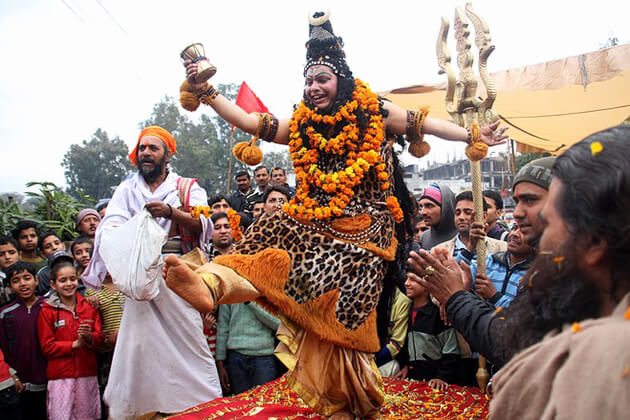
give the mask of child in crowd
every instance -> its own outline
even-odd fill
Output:
[[[32,263],[35,267],[37,271],[46,265],[46,260],[38,255],[37,251],[38,245],[38,228],[35,222],[28,220],[22,220],[17,223],[16,227],[12,232],[13,237],[17,242],[20,253],[20,258],[22,261]]]
[[[8,267],[19,260],[19,255],[17,242],[12,238],[5,236],[0,236],[0,306],[12,300],[13,296],[9,287],[5,287],[4,281]]]
[[[112,362],[114,349],[116,342],[125,303],[125,295],[114,288],[111,276],[107,274],[100,290],[86,289],[85,298],[92,306],[98,308],[102,322],[102,332],[104,336],[104,343],[97,353],[98,369],[98,379],[101,396],[107,385]],[[76,259],[76,249],[75,244],[80,238],[71,246]],[[103,409],[103,417],[106,418],[106,412],[107,408],[104,404]],[[77,261],[80,267],[82,263]]]
[[[382,314],[377,311],[377,328],[381,345],[381,350],[375,354],[375,362],[378,367],[382,377],[391,377],[400,372],[400,366],[396,358],[402,348],[407,336],[409,314],[411,303],[410,299],[401,292],[396,286],[388,302],[383,302],[379,301],[379,307],[382,305],[387,305],[387,311],[382,312],[387,315],[387,320],[386,325],[381,325],[382,321],[378,318]]]
[[[92,240],[84,236],[80,236],[74,240],[71,246],[71,252],[74,259],[78,268],[77,273],[79,278],[89,263],[92,255],[93,245]]]
[[[47,406],[49,419],[99,419],[101,414],[100,400],[97,376],[97,365],[96,350],[104,343],[101,327],[101,320],[97,310],[88,304],[84,298],[77,293],[78,280],[72,257],[68,254],[56,254],[51,257],[51,286],[54,291],[44,303],[38,319],[38,330],[42,351],[47,360],[48,394]]]
[[[34,265],[18,260],[7,269],[5,281],[16,297],[15,301],[0,308],[0,346],[9,365],[16,370],[19,378],[19,397],[23,419],[46,420],[46,362],[41,351],[37,329],[37,322],[44,298],[36,296],[37,284]]]
[[[218,311],[214,311],[210,313],[202,314],[203,326],[203,332],[213,357],[216,357],[216,351],[217,329],[217,321]]]
[[[22,418],[19,400],[19,380],[15,374],[15,370],[11,368],[4,358],[3,352],[0,349],[0,411],[2,414],[2,418],[6,420],[21,420]]]
[[[439,390],[447,389],[448,385],[456,380],[459,351],[455,330],[451,327],[445,325],[441,319],[439,308],[431,301],[428,291],[418,283],[408,279],[405,283],[407,296],[412,300],[412,309],[410,313],[407,340],[404,348],[399,354],[400,364],[404,366],[399,375],[395,376],[396,380],[407,378],[418,380],[427,380],[430,386]]]
[[[52,255],[56,252],[62,251],[66,251],[66,245],[54,232],[48,231],[39,236],[38,243],[38,249],[40,250],[40,254],[48,261],[51,255]],[[38,295],[42,296],[47,294],[50,289],[50,265],[48,264],[37,271],[38,287]]]

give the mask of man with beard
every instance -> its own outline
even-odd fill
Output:
[[[494,396],[491,403],[491,418],[502,419],[598,418],[605,419],[627,418],[630,411],[630,307],[630,268],[628,264],[630,243],[630,126],[618,126],[592,135],[573,146],[558,158],[553,168],[554,177],[541,216],[545,229],[540,241],[540,251],[525,288],[502,315],[504,319],[496,327],[497,342],[514,358],[496,375],[494,382]]]
[[[482,354],[498,368],[507,361],[504,349],[494,341],[493,326],[498,318],[494,316],[496,308],[492,304],[473,292],[467,290],[462,280],[462,269],[451,258],[447,250],[436,250],[435,256],[430,256],[427,252],[421,251],[420,255],[414,252],[410,253],[409,264],[409,277],[424,285],[445,310],[445,315],[455,328],[466,340],[473,350]],[[551,175],[551,170],[556,157],[547,157],[532,161],[519,170],[515,178],[513,188],[516,205],[514,216],[522,236],[522,240],[536,249],[543,227],[539,214],[547,198]],[[430,264],[436,271],[429,276],[425,276],[425,269]]]
[[[77,214],[76,221],[76,229],[79,234],[94,240],[95,235],[98,225],[101,221],[101,217],[97,210],[91,208],[87,208],[82,210]]]
[[[160,279],[159,294],[150,301],[139,301],[127,298],[115,348],[109,380],[104,397],[110,409],[111,418],[135,418],[152,412],[175,413],[220,396],[221,390],[215,364],[206,342],[200,313],[177,295]],[[205,219],[195,218],[179,208],[186,202],[191,206],[207,206],[206,192],[197,184],[186,178],[181,178],[166,166],[170,158],[176,151],[176,142],[172,135],[163,128],[154,126],[142,129],[136,146],[128,157],[137,166],[138,172],[118,186],[108,206],[106,215],[97,230],[92,259],[81,277],[90,288],[99,289],[108,271],[99,252],[102,236],[108,228],[119,227],[145,207],[168,234],[169,239],[162,253],[179,253],[183,246],[182,240],[178,239],[179,229],[185,229],[193,234],[207,236]]]
[[[426,187],[419,201],[421,208],[421,214],[425,223],[430,229],[420,236],[419,244],[422,249],[429,250],[439,244],[454,238],[457,233],[454,223],[454,195],[448,186],[442,185],[432,184],[428,187]]]

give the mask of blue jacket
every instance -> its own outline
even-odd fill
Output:
[[[509,252],[497,252],[486,257],[486,275],[493,283],[497,291],[489,300],[496,308],[501,307],[507,307],[516,295],[518,291],[520,282],[522,278],[526,273],[530,266],[533,257],[511,266],[509,262]],[[466,255],[462,255],[462,259],[470,265],[473,281],[473,289],[477,271],[477,263],[476,259],[470,260],[466,258]]]

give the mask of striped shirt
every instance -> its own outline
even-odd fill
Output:
[[[110,291],[107,287],[103,286],[99,292],[88,288],[85,294],[86,297],[93,296],[97,296],[100,303],[99,310],[102,321],[102,333],[107,336],[119,329],[122,317],[125,301],[125,295],[119,291],[115,290]]]

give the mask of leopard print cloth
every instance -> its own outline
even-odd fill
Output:
[[[284,292],[298,304],[313,300],[333,289],[339,289],[339,298],[336,305],[335,312],[337,321],[350,330],[356,330],[376,307],[382,287],[382,282],[386,269],[382,258],[361,247],[329,234],[320,233],[301,224],[279,210],[274,216],[262,218],[252,225],[244,237],[235,247],[233,254],[254,254],[268,248],[278,248],[286,251],[291,257],[291,270]],[[346,216],[354,216],[358,214],[369,214],[373,222],[379,218],[384,225],[367,239],[379,248],[386,249],[391,245],[394,235],[394,221],[384,203],[387,196],[392,194],[391,188],[383,192],[374,172],[370,170],[363,183],[357,187],[355,198],[346,210]],[[392,145],[388,142],[384,142],[381,153],[390,175],[390,185],[393,185]]]

